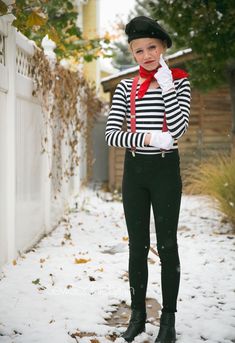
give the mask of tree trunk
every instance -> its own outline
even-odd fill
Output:
[[[233,63],[228,69],[228,78],[230,89],[231,102],[232,118],[232,125],[231,129],[232,141],[232,155],[235,156],[235,66]]]

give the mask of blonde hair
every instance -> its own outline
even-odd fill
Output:
[[[162,44],[165,50],[168,48],[167,45],[167,41],[165,40],[161,40],[163,39],[152,37],[148,37],[151,38],[159,40]],[[132,52],[132,44],[134,40],[132,40],[129,44],[129,51]]]

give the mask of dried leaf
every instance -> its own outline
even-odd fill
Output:
[[[126,236],[122,237],[123,241],[128,241],[130,239]]]
[[[46,23],[47,19],[42,17],[40,14],[34,11],[32,11],[32,12],[29,16],[26,22],[27,27],[40,26],[44,25]]]
[[[59,43],[60,42],[60,38],[58,34],[58,33],[54,27],[51,27],[49,31],[48,29],[47,35],[48,33],[48,37],[56,43]]]
[[[64,234],[64,238],[67,240],[71,240],[71,233],[67,234],[68,233]]]
[[[39,290],[45,290],[47,288],[44,286],[42,286],[37,289]]]
[[[77,71],[77,67],[73,70],[65,69],[58,62],[53,70],[50,68],[50,64],[41,51],[37,51],[33,57],[33,63],[32,74],[34,75],[35,89],[35,94],[40,100],[43,109],[45,129],[41,142],[41,150],[49,155],[52,155],[54,162],[54,167],[48,173],[49,178],[51,178],[56,186],[55,189],[54,200],[61,191],[61,189],[64,181],[68,182],[75,172],[81,160],[77,153],[81,141],[77,136],[81,134],[85,142],[85,152],[87,159],[88,170],[87,175],[88,180],[92,170],[92,163],[91,134],[95,120],[95,116],[102,111],[103,105],[97,95],[96,87],[82,77]],[[62,168],[61,149],[62,144],[67,145],[69,154]],[[53,132],[53,143],[51,148],[50,141],[47,136],[48,131]],[[86,124],[82,118],[85,110],[87,119]],[[50,37],[54,32],[49,32]],[[59,50],[63,49],[60,45]],[[36,14],[40,15],[40,11]],[[62,37],[59,37],[60,42]]]
[[[0,0],[0,15],[5,15],[7,13],[8,9],[7,5],[2,1]]]
[[[13,265],[17,265],[17,261],[14,259],[12,262]]]
[[[33,281],[31,282],[36,285],[39,284],[40,284],[40,278],[37,279]]]
[[[78,264],[86,263],[90,261],[92,260],[90,259],[78,258],[80,259],[75,258],[75,262],[73,263]]]

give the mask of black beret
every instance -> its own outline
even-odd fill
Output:
[[[127,35],[129,44],[132,40],[140,38],[156,38],[167,41],[167,46],[168,48],[172,46],[172,41],[170,37],[166,31],[154,20],[148,17],[143,16],[139,16],[134,18],[126,25],[125,32]]]

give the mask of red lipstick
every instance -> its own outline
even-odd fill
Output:
[[[149,61],[143,63],[145,64],[149,64],[155,62],[153,59],[152,61]]]

